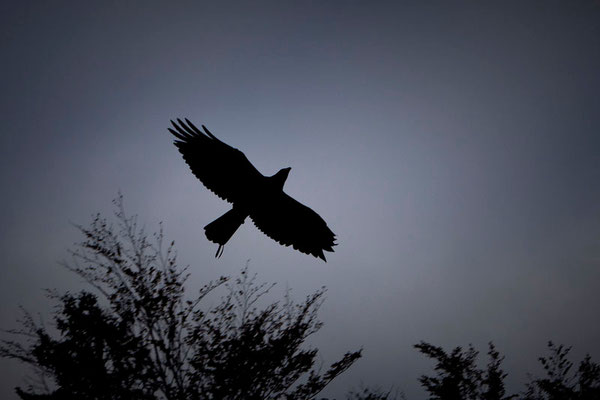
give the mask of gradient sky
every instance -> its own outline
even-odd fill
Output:
[[[87,224],[95,212],[112,213],[111,200],[122,190],[127,211],[137,213],[151,231],[163,220],[167,237],[175,240],[181,263],[191,265],[190,289],[221,275],[235,275],[247,261],[260,280],[280,283],[272,298],[277,300],[288,285],[298,301],[324,285],[330,289],[320,315],[325,326],[310,342],[322,349],[323,363],[335,362],[345,351],[364,347],[364,356],[322,394],[337,397],[359,384],[399,388],[412,400],[425,396],[416,379],[433,365],[411,347],[422,339],[447,348],[471,344],[483,351],[491,339],[504,356],[510,389],[520,390],[528,372],[534,372],[548,340],[574,346],[573,358],[578,361],[585,352],[600,358],[600,1],[404,2],[326,0],[261,2],[64,2],[2,2],[0,13],[2,134],[0,140],[0,255],[0,328],[15,328],[19,304],[48,320],[49,305],[41,289],[78,290],[85,285],[58,264],[80,238],[72,223]],[[166,129],[174,117],[187,117],[243,152],[265,176],[287,166],[293,167],[284,190],[322,215],[340,241],[327,264],[274,243],[246,221],[216,261],[216,246],[206,240],[202,228],[229,208],[195,179],[177,152]],[[13,387],[23,383],[24,369],[15,362],[0,359],[0,398],[14,399]]]

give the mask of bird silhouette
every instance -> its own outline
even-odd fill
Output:
[[[233,205],[232,209],[204,227],[206,238],[219,245],[215,257],[219,258],[222,254],[224,246],[244,221],[249,216],[259,230],[272,239],[285,246],[291,246],[302,253],[309,254],[326,261],[323,251],[333,252],[335,244],[335,235],[320,216],[310,208],[302,204],[285,193],[283,187],[291,168],[283,168],[272,176],[266,177],[255,168],[241,151],[228,145],[217,138],[203,125],[201,131],[188,119],[171,121],[173,128],[167,128],[177,139],[174,143],[195,176],[212,192]]]

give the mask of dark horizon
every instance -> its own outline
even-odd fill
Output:
[[[574,360],[589,352],[596,361],[600,356],[598,306],[600,299],[600,73],[600,5],[597,1],[526,3],[327,2],[181,3],[175,6],[157,2],[135,4],[62,2],[31,4],[12,2],[1,5],[3,66],[1,102],[5,124],[0,147],[2,198],[0,221],[4,259],[0,278],[1,328],[14,328],[20,306],[46,316],[50,307],[42,289],[77,290],[83,283],[59,265],[79,236],[72,224],[86,224],[95,212],[112,213],[111,200],[121,190],[128,208],[152,231],[163,220],[166,238],[175,239],[181,264],[191,266],[190,291],[222,275],[236,275],[248,259],[261,280],[292,288],[297,300],[325,285],[328,297],[319,315],[325,326],[312,340],[328,363],[347,350],[364,347],[363,358],[332,384],[325,397],[340,396],[358,382],[385,388],[395,385],[411,399],[424,395],[416,379],[432,367],[412,346],[422,340],[447,348],[471,344],[482,350],[491,339],[504,356],[511,391],[521,385],[527,372],[535,372],[548,340],[573,346]],[[168,120],[183,116],[204,125],[225,142],[243,151],[261,173],[272,175],[283,166],[293,167],[284,186],[286,193],[317,211],[337,236],[336,253],[328,253],[327,264],[273,242],[248,222],[240,227],[218,260],[202,228],[230,208],[196,181],[172,144]],[[1,398],[13,399],[26,371],[10,361],[2,360]]]

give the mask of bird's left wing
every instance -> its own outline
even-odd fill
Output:
[[[223,199],[233,203],[245,200],[264,176],[255,168],[241,151],[228,145],[217,138],[202,124],[204,132],[198,129],[187,119],[183,120],[177,119],[177,123],[171,121],[174,128],[167,128],[177,139],[175,143],[180,152],[194,174],[207,188]]]
[[[250,213],[250,217],[258,229],[274,240],[285,246],[290,246],[303,253],[312,255],[326,261],[323,251],[333,252],[333,246],[335,246],[335,235],[329,228],[324,220],[314,211],[283,192],[270,199],[267,199]]]

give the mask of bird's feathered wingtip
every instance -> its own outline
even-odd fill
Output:
[[[213,139],[218,141],[221,142],[219,139],[212,134],[205,125],[201,125],[207,135]],[[187,119],[186,120],[187,122]],[[190,123],[191,125],[191,122]]]
[[[170,120],[172,127],[167,128],[179,141],[183,142],[187,142],[194,139],[199,138],[209,138],[221,142],[217,137],[212,134],[205,125],[201,125],[204,131],[197,128],[189,119],[185,118],[182,120],[181,118],[177,118],[176,121]],[[176,145],[178,142],[176,140]]]
[[[317,253],[317,257],[321,259],[326,263],[327,263],[326,257],[325,256],[322,250],[318,255]]]

